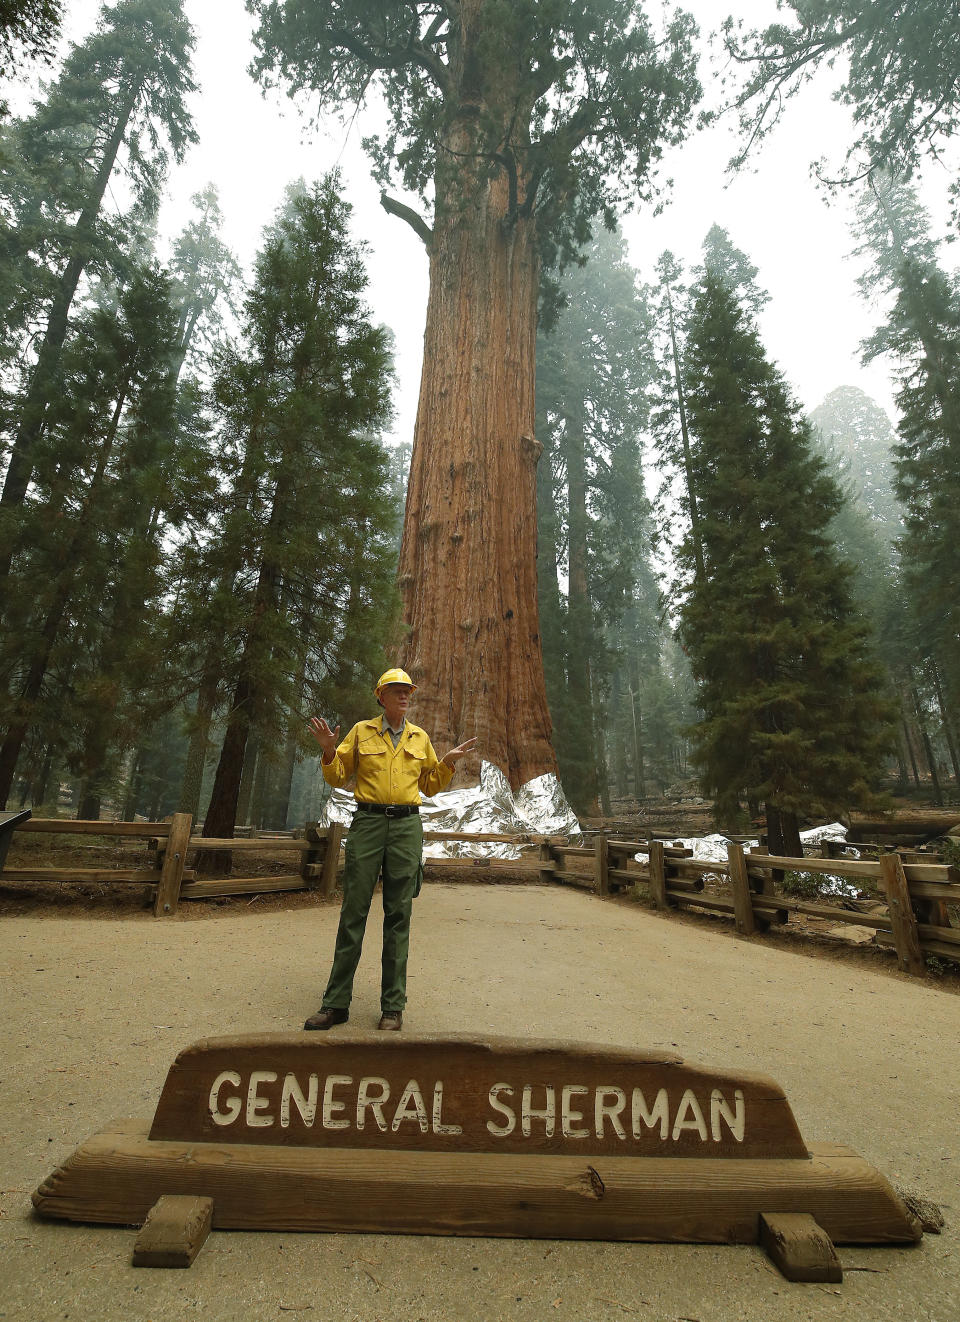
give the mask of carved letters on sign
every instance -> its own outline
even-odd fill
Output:
[[[615,1138],[626,1146],[655,1132],[662,1143],[675,1142],[688,1131],[704,1143],[719,1143],[726,1134],[742,1144],[746,1128],[746,1109],[743,1089],[734,1087],[730,1100],[718,1087],[698,1095],[691,1087],[675,1093],[673,1100],[667,1087],[659,1088],[649,1103],[641,1088],[626,1089],[616,1084],[521,1084],[495,1082],[488,1091],[486,1130],[494,1140],[517,1134],[530,1139],[536,1132],[549,1139],[558,1133],[566,1140]],[[445,1083],[439,1079],[424,1089],[416,1078],[407,1080],[397,1094],[386,1077],[311,1073],[305,1078],[289,1071],[281,1077],[275,1070],[251,1070],[246,1074],[228,1068],[217,1075],[209,1091],[208,1110],[213,1123],[221,1128],[288,1129],[292,1118],[308,1129],[318,1126],[329,1131],[362,1131],[373,1125],[383,1134],[399,1132],[403,1126],[411,1126],[423,1134],[461,1136],[464,1126],[443,1118]]]
[[[240,1143],[443,1151],[642,1156],[747,1157],[808,1155],[783,1092],[764,1075],[720,1073],[659,1053],[636,1053],[586,1046],[492,1039],[410,1037],[403,1041],[346,1034],[331,1036],[294,1034],[206,1041],[182,1052],[168,1074],[150,1138]]]

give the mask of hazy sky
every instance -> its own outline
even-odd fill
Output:
[[[855,288],[857,265],[846,257],[855,245],[848,229],[852,199],[825,200],[810,174],[810,162],[824,155],[839,164],[850,130],[849,111],[829,98],[837,76],[826,72],[791,105],[780,128],[744,172],[732,179],[724,171],[735,142],[733,122],[692,137],[666,161],[660,177],[674,180],[669,202],[658,216],[636,211],[622,223],[633,261],[643,279],[652,279],[656,257],[668,246],[686,264],[696,264],[704,235],[713,223],[722,225],[759,268],[759,283],[772,295],[761,324],[767,347],[805,407],[812,410],[838,384],[857,384],[892,413],[892,387],[886,365],[860,366],[858,344],[876,325],[877,312],[864,306]],[[196,30],[195,75],[201,89],[193,107],[200,142],[171,177],[161,221],[161,235],[172,237],[190,215],[190,197],[210,180],[216,184],[225,218],[224,237],[246,268],[257,250],[263,226],[271,221],[287,184],[299,176],[313,179],[335,165],[341,168],[354,210],[354,233],[369,244],[370,301],[375,317],[390,326],[397,339],[396,439],[410,440],[416,408],[427,288],[427,259],[422,245],[406,223],[383,213],[359,141],[370,128],[370,117],[345,127],[330,117],[317,129],[280,92],[264,96],[247,74],[254,23],[239,0],[185,0],[185,9]],[[767,22],[776,14],[775,0],[685,0],[706,35],[728,11],[752,25]],[[67,0],[66,35],[80,41],[93,26],[100,6],[93,0]],[[945,220],[948,173],[926,177],[923,194],[938,223]],[[706,58],[701,72],[709,104],[711,65]]]

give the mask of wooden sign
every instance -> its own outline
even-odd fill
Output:
[[[40,1214],[74,1220],[140,1225],[163,1196],[213,1200],[213,1227],[733,1243],[757,1243],[761,1214],[806,1214],[836,1243],[914,1242],[921,1226],[881,1175],[845,1147],[804,1143],[782,1089],[765,1076],[706,1069],[662,1053],[506,1039],[337,1032],[328,1034],[282,1034],[207,1040],[180,1053],[169,1072],[153,1121],[119,1120],[83,1144],[32,1196]]]
[[[372,1046],[369,1037],[334,1034],[205,1040],[181,1053],[168,1073],[149,1138],[383,1150],[668,1157],[807,1158],[808,1153],[782,1090],[766,1076],[728,1073],[687,1065],[677,1056],[543,1042],[432,1037],[389,1037]]]

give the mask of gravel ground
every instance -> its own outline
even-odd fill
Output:
[[[202,1036],[295,1029],[318,1006],[338,916],[331,905],[263,912],[244,904],[206,920],[15,915],[0,922],[0,948],[6,975],[6,1038],[0,1087],[4,1156],[0,1184],[0,1319],[178,1322],[202,1310],[206,1319],[484,1320],[504,1319],[693,1320],[853,1318],[953,1322],[960,1316],[960,1146],[958,1132],[960,998],[932,981],[901,978],[854,963],[829,961],[569,890],[541,887],[432,884],[417,902],[405,1031],[469,1032],[596,1041],[631,1048],[677,1049],[691,1061],[769,1073],[785,1088],[805,1139],[844,1142],[895,1182],[942,1205],[947,1229],[914,1248],[840,1249],[846,1277],[840,1286],[789,1284],[756,1248],[405,1237],[214,1232],[190,1271],[132,1269],[133,1231],[41,1221],[33,1217],[28,1195],[77,1145],[117,1116],[151,1116],[167,1069],[179,1049]],[[376,943],[371,940],[358,977],[351,1027],[374,1026],[378,1012]]]

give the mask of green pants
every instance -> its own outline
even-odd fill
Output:
[[[357,810],[354,815],[345,843],[345,867],[342,902],[333,964],[323,1000],[323,1008],[348,1008],[351,1002],[354,977],[361,953],[367,918],[377,881],[382,872],[383,923],[381,1011],[402,1011],[406,1002],[406,976],[412,903],[421,881],[423,831],[419,815],[396,818]]]

